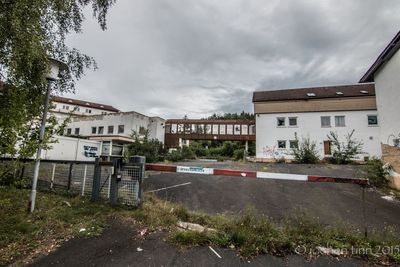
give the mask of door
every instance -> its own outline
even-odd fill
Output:
[[[324,141],[324,154],[327,155],[331,155],[331,141]]]

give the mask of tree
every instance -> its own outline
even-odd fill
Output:
[[[333,148],[333,152],[332,156],[335,163],[340,164],[347,164],[351,162],[354,157],[358,154],[362,153],[363,143],[353,138],[353,135],[355,131],[353,128],[352,132],[347,134],[344,141],[340,141],[337,133],[332,131],[328,134],[328,138],[331,142]]]
[[[145,134],[141,134],[136,131],[132,131],[132,137],[135,141],[127,146],[126,147],[126,157],[137,155],[144,156],[146,157],[146,162],[155,162],[163,160],[165,156],[166,151],[162,143],[156,139],[149,139],[150,130],[146,129],[144,133]]]
[[[65,43],[66,35],[72,32],[80,33],[82,29],[82,23],[84,19],[83,10],[86,6],[91,5],[93,11],[93,15],[98,21],[102,30],[106,29],[106,16],[109,8],[116,0],[1,0],[0,5],[0,154],[6,154],[10,156],[29,157],[33,155],[38,145],[38,135],[40,118],[43,111],[43,102],[47,84],[44,75],[48,69],[48,56],[66,62],[70,69],[61,72],[59,80],[54,83],[52,94],[54,95],[66,92],[75,92],[75,82],[80,79],[86,68],[96,69],[96,64],[93,58],[80,52],[76,49],[68,47]],[[45,145],[55,131],[53,127],[57,124],[54,117],[49,117],[48,122],[48,128],[46,132]]]

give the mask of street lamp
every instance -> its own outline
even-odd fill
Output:
[[[35,207],[36,193],[37,184],[39,172],[41,152],[42,152],[42,145],[44,137],[49,102],[51,87],[51,83],[57,80],[59,75],[60,71],[68,69],[68,66],[64,63],[55,59],[49,58],[49,71],[45,75],[47,82],[47,89],[44,102],[44,106],[42,119],[39,136],[39,142],[35,161],[33,178],[32,183],[32,188],[29,201],[29,212],[32,213]]]

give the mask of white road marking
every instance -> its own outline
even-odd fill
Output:
[[[144,193],[148,193],[155,192],[165,190],[172,188],[178,187],[191,184],[191,182],[186,182],[188,183],[184,183],[176,185],[166,187],[153,190],[151,190]]]
[[[217,257],[222,258],[210,245],[209,248]]]

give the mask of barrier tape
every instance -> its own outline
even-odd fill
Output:
[[[326,176],[306,175],[293,174],[281,173],[261,172],[255,171],[235,170],[231,169],[221,169],[209,168],[190,166],[180,166],[161,164],[146,164],[146,170],[152,171],[169,172],[185,173],[194,174],[213,175],[224,176],[235,176],[244,177],[265,179],[286,180],[297,181],[320,182],[347,183],[357,184],[362,185],[368,185],[369,183],[368,179],[360,178],[350,178],[330,177]]]

